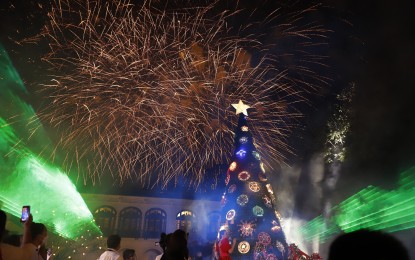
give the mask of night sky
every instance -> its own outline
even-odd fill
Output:
[[[306,163],[313,154],[321,152],[325,134],[325,123],[331,112],[336,94],[344,87],[352,82],[356,83],[356,94],[352,108],[353,112],[351,134],[348,140],[348,153],[339,183],[339,197],[345,197],[370,184],[377,185],[387,188],[394,188],[400,172],[414,165],[415,160],[415,124],[413,102],[415,96],[413,71],[415,58],[413,34],[415,21],[412,12],[415,8],[413,1],[401,1],[397,4],[393,4],[389,1],[323,1],[319,12],[309,19],[316,20],[331,32],[327,33],[327,45],[315,51],[319,54],[327,56],[325,62],[328,66],[317,68],[321,74],[330,78],[328,85],[322,87],[316,95],[310,97],[310,106],[304,107],[305,118],[301,122],[305,128],[294,131],[294,135],[290,140],[298,156],[292,159],[292,164],[299,165]],[[46,47],[41,45],[27,46],[18,46],[13,42],[39,31],[45,16],[45,8],[39,8],[38,1],[15,1],[5,0],[1,2],[0,17],[0,40],[6,48],[30,91],[34,91],[30,86],[30,82],[39,81],[42,75],[43,65],[39,62],[40,54]],[[298,3],[292,5],[293,1],[240,1],[240,6],[246,11],[240,15],[240,19],[252,10],[257,9],[251,19],[258,20],[274,8],[282,6],[282,10],[292,11],[306,4]],[[26,98],[35,108],[41,105],[41,101],[30,96]],[[103,191],[105,186],[92,188]],[[267,35],[262,37],[267,42]],[[230,3],[223,1],[224,6]]]
[[[295,130],[289,141],[297,156],[291,156],[289,162],[294,169],[299,169],[300,176],[293,177],[287,172],[279,172],[277,176],[285,180],[278,184],[287,185],[286,189],[292,189],[292,179],[299,180],[298,191],[289,194],[294,202],[295,211],[305,219],[310,219],[322,213],[314,183],[316,179],[309,170],[315,156],[321,153],[324,145],[327,120],[333,111],[336,96],[343,88],[351,83],[355,83],[356,91],[352,106],[351,131],[347,141],[347,152],[334,198],[335,202],[339,202],[369,185],[379,186],[385,189],[395,189],[401,172],[415,165],[415,110],[413,106],[415,97],[415,81],[414,77],[415,63],[415,27],[415,1],[405,0],[398,3],[384,0],[376,1],[333,1],[327,0],[320,3],[319,11],[305,20],[316,21],[328,30],[326,44],[314,51],[319,55],[326,56],[324,63],[328,65],[312,68],[331,80],[315,93],[309,96],[310,104],[302,107],[305,117],[298,122],[304,127]],[[29,90],[29,95],[22,94],[22,98],[31,104],[36,109],[42,106],[43,101],[36,92],[32,84],[43,80],[45,65],[40,62],[40,58],[47,46],[40,44],[25,46],[18,46],[15,41],[38,33],[45,19],[47,1],[24,1],[2,0],[0,4],[0,41],[5,47]],[[305,1],[261,1],[243,0],[238,3],[244,11],[229,23],[235,25],[248,14],[254,13],[250,19],[258,22],[273,9],[280,7],[282,11],[292,12],[311,5]],[[141,190],[134,184],[127,184],[122,187],[112,186],[112,179],[107,176],[102,182],[94,187],[77,185],[80,192],[113,193],[131,195],[185,196],[181,194],[174,194],[175,190]],[[274,40],[267,27],[253,27],[252,32],[262,33],[261,39],[266,42]],[[211,199],[220,199],[210,189],[212,180],[200,186],[202,196],[212,195]],[[409,246],[415,240],[411,232],[400,234]],[[219,8],[225,8],[234,1],[222,1]],[[191,198],[197,196],[190,188],[186,197]],[[226,170],[227,162],[220,167]],[[183,191],[183,187],[179,185],[178,190]],[[45,6],[40,8],[38,2]]]
[[[412,35],[415,19],[410,13],[414,8],[414,1],[402,1],[394,5],[386,1],[353,1],[346,6],[341,6],[349,11],[352,27],[349,34],[343,35],[338,42],[338,58],[336,62],[341,70],[336,71],[339,78],[343,77],[348,81],[354,81],[357,85],[357,91],[353,110],[354,116],[352,123],[349,152],[345,171],[351,178],[347,181],[352,182],[361,177],[368,183],[389,187],[393,187],[398,175],[401,171],[413,166],[415,157],[414,145],[415,141],[414,133],[415,127],[413,100],[415,96],[414,86],[414,78],[410,74],[415,67],[415,55],[412,49],[414,42]]]

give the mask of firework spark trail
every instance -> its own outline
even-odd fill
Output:
[[[197,186],[203,179],[206,169],[227,161],[233,146],[233,130],[237,121],[229,105],[240,99],[251,105],[250,121],[258,149],[269,166],[284,159],[284,154],[292,152],[285,142],[293,126],[292,119],[301,115],[289,106],[303,99],[302,94],[316,87],[313,83],[289,77],[288,68],[279,68],[275,65],[278,58],[263,55],[255,65],[251,64],[251,55],[246,49],[260,53],[265,48],[257,39],[231,35],[226,20],[238,12],[223,12],[211,17],[207,15],[215,6],[217,2],[205,7],[167,11],[154,8],[148,3],[140,7],[118,1],[69,1],[61,0],[53,2],[48,22],[40,36],[49,40],[50,51],[43,59],[51,65],[54,72],[53,81],[42,89],[54,100],[38,114],[44,121],[58,129],[61,136],[59,145],[75,158],[77,163],[86,162],[88,171],[79,173],[85,182],[90,179],[94,182],[108,172],[121,182],[136,177],[144,184],[149,184],[152,176],[157,176],[157,183],[164,185],[180,176],[190,177],[190,184]],[[295,31],[295,24],[286,23],[280,27],[281,34],[301,36],[308,39],[322,34],[323,30],[315,25]],[[73,165],[70,154],[67,158],[67,165]],[[297,66],[299,70],[309,72],[309,68]],[[298,13],[292,21],[300,19]],[[320,63],[320,56],[314,60]]]

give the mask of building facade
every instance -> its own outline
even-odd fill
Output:
[[[220,219],[220,204],[218,201],[165,198],[143,197],[111,195],[89,194],[81,194],[94,217],[96,224],[99,226],[105,237],[111,234],[118,234],[122,237],[121,250],[128,248],[136,250],[137,259],[149,260],[153,260],[155,256],[161,254],[162,250],[158,243],[161,233],[171,233],[180,228],[189,233],[189,248],[194,249],[196,244],[208,244],[213,241],[216,237]],[[93,259],[101,254],[106,249],[104,248],[96,252],[91,252],[86,256],[78,256],[84,258]]]

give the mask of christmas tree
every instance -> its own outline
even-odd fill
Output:
[[[268,181],[260,156],[255,148],[252,135],[248,126],[246,117],[249,106],[245,105],[241,100],[238,104],[232,104],[239,116],[238,126],[235,132],[235,149],[227,174],[225,182],[226,188],[221,201],[222,206],[221,217],[221,229],[226,229],[230,232],[231,240],[236,239],[236,244],[235,249],[231,254],[233,259],[288,259],[290,250],[285,238],[285,235],[281,227],[281,215],[276,209],[276,197],[270,183]]]

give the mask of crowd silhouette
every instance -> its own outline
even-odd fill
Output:
[[[368,259],[387,260],[410,260],[409,255],[407,250],[403,244],[392,235],[379,231],[360,230],[340,235],[331,243],[329,250],[328,260],[347,260],[351,259],[358,260]],[[47,260],[52,259],[52,254],[46,247],[45,243],[48,233],[45,224],[33,222],[33,217],[31,214],[28,219],[23,225],[23,235],[8,234],[6,227],[7,216],[3,210],[0,210],[0,260]],[[189,234],[182,230],[179,229],[169,234],[162,233],[158,242],[163,252],[154,259],[159,260],[197,260],[201,259],[206,255],[202,246],[197,241],[192,244],[191,250],[189,250],[188,243]],[[121,255],[120,251],[121,245],[121,236],[114,234],[107,237],[107,247],[98,260],[136,260],[137,257],[134,249],[124,249]],[[214,244],[211,254],[214,259],[221,260],[231,260],[236,241],[228,239],[226,230],[220,230],[220,238]]]

